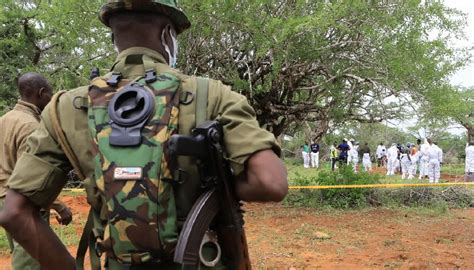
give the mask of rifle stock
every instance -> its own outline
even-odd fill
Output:
[[[220,242],[225,243],[222,245],[223,253],[230,258],[228,267],[231,269],[246,270],[251,270],[250,258],[248,252],[248,248],[246,238],[245,230],[242,228],[239,229],[222,227],[218,229],[218,235]]]

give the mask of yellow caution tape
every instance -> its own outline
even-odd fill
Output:
[[[290,186],[289,189],[343,189],[366,188],[390,188],[413,187],[425,187],[448,186],[474,186],[474,182],[451,182],[449,183],[415,183],[409,184],[411,183],[399,184],[377,184],[355,185],[334,185],[312,186]]]
[[[289,189],[344,189],[367,188],[392,188],[415,187],[425,187],[448,186],[474,186],[474,182],[450,182],[448,183],[413,183],[391,184],[376,184],[354,185],[333,185],[311,186],[289,186]],[[68,192],[75,192],[79,193],[81,192],[85,192],[85,189],[77,188],[72,189],[63,189],[63,191]]]

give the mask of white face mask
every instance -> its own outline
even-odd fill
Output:
[[[162,32],[162,38],[161,36],[162,44],[163,46],[168,55],[168,61],[169,65],[173,68],[176,68],[177,61],[178,49],[177,37],[175,30],[170,26],[166,26]],[[169,47],[168,45],[165,41],[165,34],[167,30],[168,32],[171,37],[173,45],[173,52],[171,52]]]

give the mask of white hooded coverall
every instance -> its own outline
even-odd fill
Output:
[[[419,159],[420,153],[420,151],[417,151],[415,154],[411,155],[410,156],[411,161],[410,172],[408,179],[411,179],[416,175],[417,171],[417,167]]]
[[[466,156],[465,163],[465,173],[466,173],[465,177],[465,181],[474,182],[474,145],[467,145],[465,151]]]
[[[376,151],[376,156],[377,160],[381,160],[384,156],[385,154],[386,156],[386,147],[383,145],[378,145]],[[382,165],[383,164],[379,165],[382,166]]]
[[[352,163],[354,172],[357,172],[357,169],[359,161],[358,148],[358,144],[354,145],[350,142],[348,142],[350,149],[348,153],[348,163]]]
[[[423,143],[420,147],[420,153],[419,172],[420,170],[419,178],[420,180],[424,178],[424,177],[428,175],[428,169],[429,157],[428,150],[430,147],[430,146],[426,140],[425,138],[425,143]]]
[[[402,175],[402,179],[412,179],[413,177],[413,175],[411,173],[411,161],[407,153],[403,153],[400,155],[401,169]]]
[[[429,163],[428,164],[428,170],[429,182],[432,183],[438,183],[440,178],[440,163],[442,162],[443,158],[443,154],[441,148],[434,144],[431,144],[428,150]]]
[[[365,171],[370,171],[371,169],[372,163],[371,165],[370,153],[365,153],[364,152],[362,161]]]
[[[388,149],[387,154],[387,175],[393,175],[395,174],[395,170],[397,166],[397,162],[398,150],[396,146],[397,145],[393,145]]]

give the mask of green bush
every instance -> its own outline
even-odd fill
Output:
[[[284,203],[293,206],[316,207],[327,206],[335,208],[357,208],[367,206],[379,201],[375,198],[375,193],[373,189],[325,189],[311,190],[304,189],[300,190],[292,190],[285,199]],[[296,177],[292,182],[293,185],[301,186],[318,185],[326,186],[327,185],[352,185],[375,184],[379,183],[380,176],[375,174],[369,174],[364,172],[354,173],[351,167],[344,167],[334,172],[325,170],[321,170],[316,177]]]
[[[366,189],[356,188],[354,189],[321,189],[321,199],[324,204],[336,208],[357,208],[370,205],[373,200],[374,194],[374,189]],[[335,172],[321,172],[318,177],[318,181],[320,185],[356,185],[375,184],[379,183],[380,176],[375,174],[369,174],[365,172],[354,173],[351,167],[347,166],[339,169]]]
[[[441,212],[445,212],[451,208],[459,208],[474,207],[474,190],[470,187],[406,187],[393,189],[377,188],[335,189],[303,189],[291,190],[283,202],[287,205],[298,207],[305,207],[322,208],[326,207],[342,209],[353,208],[359,208],[373,206],[422,208],[431,209],[437,209]],[[312,186],[317,185],[326,186],[378,184],[383,177],[379,175],[369,174],[363,172],[355,174],[350,167],[346,167],[333,172],[326,170],[319,170],[317,175],[312,175],[305,171],[294,171],[292,176],[291,185],[302,186]]]

